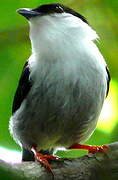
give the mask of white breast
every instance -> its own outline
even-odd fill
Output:
[[[32,58],[30,58],[31,65],[33,60],[33,67],[39,68],[37,63],[41,64],[40,63],[40,61],[61,61],[68,66],[68,69],[66,67],[66,71],[71,68],[74,65],[76,69],[77,64],[83,68],[84,70],[84,66],[89,66],[91,63],[91,66],[96,66],[100,67],[101,71],[104,71],[105,66],[105,62],[101,54],[96,46],[92,41],[99,37],[97,35],[96,33],[89,25],[85,23],[80,19],[79,18],[72,15],[70,14],[65,13],[61,14],[57,14],[50,16],[45,16],[34,18],[33,17],[30,23],[30,36],[32,47],[33,54]]]

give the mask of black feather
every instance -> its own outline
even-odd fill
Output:
[[[19,83],[14,97],[12,109],[12,113],[14,113],[20,106],[23,100],[24,100],[28,93],[31,87],[31,81],[29,79],[30,70],[29,67],[28,62],[26,62],[23,68],[23,69],[20,80],[19,79]]]
[[[57,13],[65,13],[63,12],[69,13],[79,18],[83,21],[88,24],[88,22],[85,17],[80,14],[72,9],[68,7],[58,3],[51,3],[53,4],[48,4],[42,5],[36,8],[32,9],[34,11],[41,13],[43,15]]]
[[[110,73],[108,67],[106,67],[107,75],[108,75],[107,78],[107,87],[106,98],[107,96],[109,91],[110,81],[111,80]]]
[[[23,147],[22,154],[22,161],[35,161],[34,153],[33,152],[28,150],[24,148]]]

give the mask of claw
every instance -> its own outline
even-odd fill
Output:
[[[109,146],[105,145],[98,146],[96,145],[90,146],[92,145],[83,145],[79,144],[75,144],[70,147],[68,148],[71,149],[81,149],[88,150],[89,153],[96,153],[97,152],[106,153],[109,148]]]
[[[47,170],[52,173],[53,177],[54,176],[52,170],[52,168],[49,162],[47,161],[50,160],[58,160],[59,158],[59,157],[51,155],[44,155],[39,152],[37,152],[36,147],[32,147],[32,149],[31,149],[35,156],[35,159],[39,162],[41,162],[39,163],[47,169],[45,170]]]

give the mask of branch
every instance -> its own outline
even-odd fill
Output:
[[[118,178],[118,142],[109,145],[110,148],[106,154],[101,153],[89,154],[79,158],[75,159],[63,159],[58,161],[54,161],[51,163],[53,168],[54,179],[57,180],[117,180]],[[8,180],[10,180],[10,178],[15,180],[18,178],[19,180],[22,179],[24,180],[28,178],[28,179],[39,180],[52,180],[53,178],[51,173],[47,172],[46,172],[45,168],[41,167],[39,163],[37,162],[23,162],[20,164],[8,164],[5,162],[1,161],[0,166],[0,171],[2,168],[3,173],[7,175],[8,173],[9,177]],[[0,173],[1,175],[1,170]]]

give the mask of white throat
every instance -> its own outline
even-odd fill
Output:
[[[79,18],[67,13],[62,13],[64,14],[58,14],[50,15],[39,17],[32,18],[30,22],[30,36],[32,47],[33,54],[36,56],[45,59],[53,58],[53,60],[58,57],[58,58],[62,58],[67,55],[67,57],[74,53],[78,53],[78,48],[81,48],[81,44],[88,42],[92,43],[91,42],[98,37],[96,33],[89,25],[85,23],[80,19]]]

